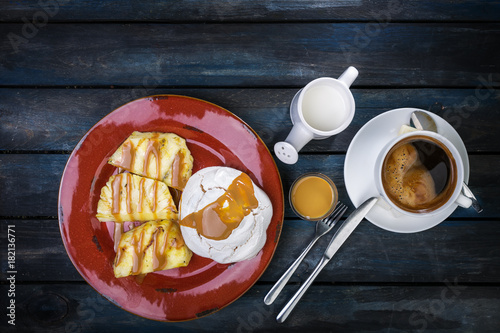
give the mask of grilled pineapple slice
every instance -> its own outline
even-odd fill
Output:
[[[184,243],[180,229],[177,223],[169,220],[162,221],[153,221],[147,222],[137,227],[122,234],[113,266],[115,277],[122,277],[142,274],[179,267],[187,266],[193,254]]]
[[[108,162],[113,165],[124,169],[135,174],[146,177],[165,182],[168,186],[182,190],[191,175],[193,166],[193,158],[186,144],[185,139],[173,133],[143,132],[139,132],[135,131],[128,137],[111,157]]]
[[[121,173],[110,177],[106,185],[102,188],[96,216],[99,221],[104,222],[109,221],[113,222],[142,221],[161,220],[165,219],[176,220],[178,217],[178,212],[169,190],[165,183],[147,178],[128,173]]]

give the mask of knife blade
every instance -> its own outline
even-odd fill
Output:
[[[350,215],[340,227],[332,238],[321,259],[309,277],[296,293],[284,307],[277,317],[276,320],[280,323],[284,322],[305,293],[314,280],[321,271],[332,258],[345,241],[355,229],[378,200],[378,197],[372,197],[363,203],[353,212]]]

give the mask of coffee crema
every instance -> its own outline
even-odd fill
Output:
[[[446,146],[432,138],[423,135],[409,137],[398,142],[388,152],[383,162],[382,169],[382,184],[385,192],[391,201],[398,207],[406,211],[416,213],[425,213],[434,211],[446,203],[453,194],[457,180],[457,165],[451,153]]]

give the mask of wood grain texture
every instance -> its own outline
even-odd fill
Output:
[[[495,332],[500,325],[500,320],[497,315],[500,304],[500,287],[480,287],[460,285],[453,281],[443,281],[439,286],[312,286],[284,324],[279,324],[274,320],[284,304],[294,293],[297,286],[286,286],[282,297],[270,306],[265,306],[262,300],[270,286],[257,285],[252,288],[236,302],[208,316],[188,322],[168,323],[156,322],[135,316],[120,309],[98,294],[86,284],[37,284],[19,285],[17,294],[18,314],[16,329],[28,332],[100,332],[109,330],[111,322],[114,331],[127,332],[147,331],[155,332],[173,331],[178,332],[198,332],[307,331],[314,327],[316,331],[368,332],[404,332],[413,331],[454,332],[458,331]],[[6,285],[1,285],[0,290],[4,295],[7,291]],[[7,321],[1,321],[0,328],[5,329]]]
[[[57,216],[57,200],[60,181],[68,155],[58,154],[0,154],[0,186],[3,190],[3,198],[0,202],[0,216]],[[496,155],[470,155],[471,174],[469,185],[481,202],[485,209],[480,218],[494,218],[500,216],[500,208],[493,199],[500,196],[500,172],[497,167],[500,163],[500,157]],[[343,174],[344,155],[325,155],[309,154],[300,156],[298,163],[292,166],[284,164],[278,161],[277,165],[282,179],[285,195],[295,178],[304,173],[313,171],[322,172],[333,179],[339,191],[339,200],[350,203],[348,196],[345,189]],[[457,209],[451,217],[478,217],[472,209]],[[293,214],[287,203],[285,211],[285,217],[293,217]]]
[[[216,2],[195,0],[175,1],[157,1],[159,0],[106,2],[94,0],[86,1],[48,0],[44,1],[30,0],[0,0],[0,22],[21,22],[23,17],[31,18],[39,11],[47,12],[51,22],[80,21],[116,21],[205,22],[230,22],[305,21],[332,21],[361,20],[384,21],[392,20],[403,21],[427,21],[431,20],[448,21],[479,21],[498,20],[499,4],[495,1],[486,1],[469,0],[454,2],[444,0],[434,1],[388,1],[375,0],[371,1],[351,0],[332,1],[324,0],[297,0],[293,1],[279,0],[259,0],[249,1],[221,0]]]
[[[318,277],[315,283],[371,284],[380,282],[391,283],[413,283],[418,284],[441,283],[446,280],[462,283],[500,283],[500,253],[497,246],[500,235],[500,230],[496,227],[498,220],[449,219],[441,224],[424,232],[413,234],[399,234],[383,230],[364,220]],[[14,225],[17,235],[16,263],[19,268],[16,278],[17,282],[48,282],[83,281],[71,262],[63,246],[57,220],[28,220],[0,220],[0,231],[5,234],[7,225]],[[314,234],[314,224],[296,219],[287,219],[284,224],[281,237],[275,254],[268,268],[260,279],[259,283],[275,283],[305,247]],[[304,282],[317,264],[333,232],[318,242],[293,276],[289,283]],[[0,282],[6,282],[6,262],[3,262]],[[4,245],[3,238],[0,245]]]
[[[278,141],[285,139],[292,126],[289,115],[289,103],[298,89],[161,89],[148,86],[140,86],[130,89],[18,89],[6,88],[0,89],[0,151],[71,151],[88,130],[103,117],[116,108],[137,98],[155,94],[174,94],[190,96],[206,100],[229,110],[238,116],[252,127],[270,149]],[[498,105],[500,90],[490,89],[478,81],[478,88],[472,89],[352,89],[356,104],[356,114],[352,123],[345,131],[328,140],[313,141],[304,147],[302,152],[338,153],[347,151],[350,142],[359,129],[372,118],[388,110],[401,107],[413,107],[431,111],[445,119],[458,131],[470,153],[500,153],[500,134],[496,129],[496,121],[500,116]]]
[[[84,281],[77,271],[66,253],[59,230],[59,225],[57,220],[0,220],[0,234],[6,235],[9,224],[15,232],[16,238],[16,262],[17,270],[16,279],[18,282],[29,281]],[[2,260],[1,282],[6,282],[7,274],[7,260]],[[0,242],[1,245],[7,247],[5,236]]]
[[[327,332],[497,332],[500,326],[500,258],[499,235],[500,207],[494,200],[500,196],[500,134],[498,130],[500,90],[500,1],[481,0],[424,0],[420,1],[304,0],[136,1],[0,0],[0,229],[0,248],[7,249],[6,227],[14,224],[16,229],[16,332],[200,332]],[[119,309],[88,286],[73,266],[63,247],[57,219],[57,201],[60,178],[69,154],[86,131],[110,111],[134,99],[158,93],[189,95],[215,103],[238,115],[256,131],[270,149],[290,132],[289,103],[296,92],[311,80],[323,76],[337,77],[351,64],[361,72],[353,87],[357,108],[355,119],[346,131],[328,140],[310,142],[302,151],[298,164],[291,166],[277,162],[286,195],[293,180],[306,171],[320,171],[331,177],[338,186],[340,200],[351,205],[343,179],[344,156],[355,133],[369,120],[387,110],[402,107],[414,107],[432,111],[449,121],[462,137],[469,152],[471,172],[469,184],[485,209],[479,216],[471,209],[457,209],[450,218],[430,230],[413,234],[391,234],[364,220],[320,275],[285,324],[277,324],[274,317],[312,271],[329,239],[322,239],[303,262],[274,306],[264,306],[263,297],[313,235],[314,224],[299,220],[286,204],[285,219],[279,245],[267,270],[248,292],[224,309],[201,319],[183,323],[160,323],[141,318]],[[5,307],[8,291],[6,251],[2,251],[0,282],[1,305]],[[0,321],[0,332],[14,332],[5,319]]]
[[[494,52],[477,52],[477,50],[496,50],[500,41],[500,25],[495,23],[405,24],[352,23],[324,24],[320,23],[286,24],[48,24],[30,34],[22,24],[2,24],[3,35],[7,37],[0,46],[0,74],[2,85],[38,86],[43,85],[112,86],[143,86],[145,79],[158,86],[210,87],[287,86],[300,87],[315,78],[323,76],[337,77],[350,65],[356,66],[361,73],[353,86],[446,87],[477,87],[479,78],[491,76],[493,87],[500,86],[499,59]]]

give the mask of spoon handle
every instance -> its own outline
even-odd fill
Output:
[[[468,186],[464,181],[463,184],[463,192],[467,198],[471,199],[473,208],[475,209],[477,213],[481,213],[483,210],[483,209]]]
[[[296,270],[302,261],[316,242],[321,236],[316,236],[309,244],[304,250],[301,254],[292,264],[282,276],[271,289],[265,297],[263,302],[267,305],[272,304]]]

